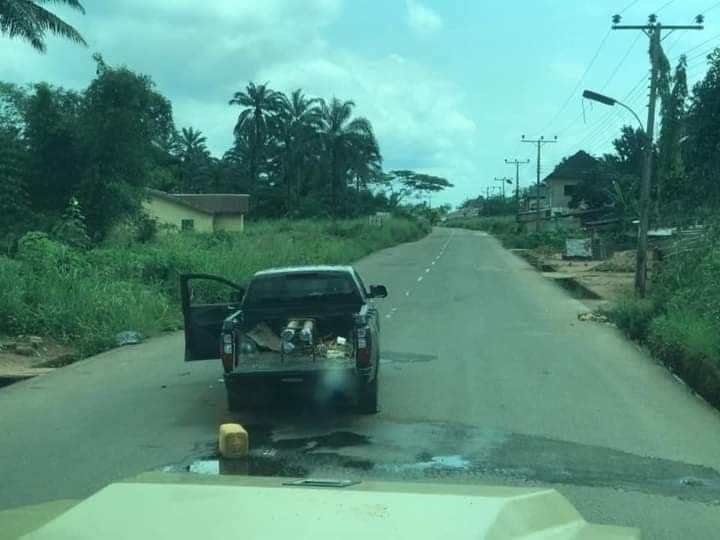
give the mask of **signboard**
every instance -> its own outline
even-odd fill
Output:
[[[565,246],[565,258],[585,258],[589,259],[592,258],[592,240],[588,238],[586,239],[567,239]]]

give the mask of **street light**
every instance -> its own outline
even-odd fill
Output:
[[[635,111],[625,104],[615,99],[586,89],[583,93],[583,98],[593,101],[595,101],[605,105],[611,106],[618,105],[624,108],[632,114],[637,121],[640,126],[641,130],[645,133],[645,129],[642,122],[638,116]]]
[[[637,114],[628,106],[612,98],[586,89],[583,93],[584,98],[610,106],[618,105],[629,111],[636,119],[644,136],[645,140],[643,167],[641,179],[640,200],[639,208],[640,208],[637,251],[637,260],[635,278],[636,294],[641,298],[645,297],[646,286],[648,230],[649,226],[649,200],[652,163],[652,140]],[[648,121],[651,128],[652,116]]]

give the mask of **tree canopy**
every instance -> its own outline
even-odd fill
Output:
[[[11,38],[19,38],[29,42],[31,46],[40,52],[46,52],[45,33],[49,32],[83,45],[88,45],[78,30],[41,5],[49,3],[66,5],[84,14],[85,10],[78,0],[0,0],[0,33],[4,34]]]
[[[194,126],[175,127],[172,105],[158,90],[150,77],[107,64],[100,55],[95,55],[96,76],[84,91],[69,91],[43,82],[25,87],[0,82],[0,138],[4,160],[0,172],[3,203],[0,233],[33,228],[50,233],[77,229],[79,219],[67,217],[73,212],[82,217],[82,227],[92,242],[103,238],[115,223],[138,216],[147,187],[178,193],[249,193],[254,217],[356,216],[396,207],[453,185],[443,178],[411,171],[383,172],[380,146],[370,121],[355,114],[355,102],[334,97],[328,100],[308,95],[299,88],[287,95],[264,84],[251,83],[231,96],[227,113],[240,106],[231,147],[220,157],[212,156],[206,136]],[[396,197],[392,185],[401,191]]]

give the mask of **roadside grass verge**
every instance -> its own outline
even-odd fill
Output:
[[[563,230],[547,232],[519,232],[515,216],[486,216],[463,218],[450,220],[445,223],[445,227],[485,231],[497,237],[507,249],[527,249],[548,252],[558,251],[564,248],[566,239],[578,237],[579,231],[573,230]],[[533,223],[528,226],[533,227]]]
[[[472,217],[453,219],[445,222],[445,226],[451,228],[463,228],[473,230],[479,230],[488,232],[495,235],[502,235],[514,233],[516,228],[515,216],[481,216],[479,217]]]
[[[363,219],[332,222],[320,220],[292,221],[288,220],[270,221],[248,224],[245,233],[185,234],[167,235],[145,244],[119,238],[102,247],[82,252],[51,240],[41,233],[30,233],[24,237],[14,258],[0,257],[0,334],[34,334],[51,337],[73,346],[84,356],[113,348],[117,332],[133,330],[149,336],[180,327],[178,278],[181,273],[194,272],[218,274],[243,285],[255,271],[268,267],[305,264],[348,264],[374,251],[424,237],[431,229],[424,221],[390,217],[381,228],[368,225]]]
[[[673,256],[665,260],[653,280],[649,298],[645,300],[627,299],[609,310],[607,315],[627,336],[645,345],[655,357],[677,374],[692,388],[716,407],[720,408],[720,282],[717,277],[720,273],[720,243],[715,239],[709,239],[696,250]]]
[[[693,389],[716,407],[720,409],[720,279],[720,226],[710,227],[704,242],[696,249],[669,257],[660,264],[653,278],[649,299],[638,300],[629,296],[603,311],[627,337],[646,346],[655,357],[677,374]],[[561,251],[567,238],[578,237],[579,231],[567,231],[518,233],[513,216],[464,218],[447,222],[446,226],[486,231],[498,237],[506,248],[530,250],[527,255]]]

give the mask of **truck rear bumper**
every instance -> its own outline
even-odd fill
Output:
[[[329,369],[317,369],[258,371],[237,371],[223,375],[227,393],[247,396],[251,402],[257,402],[271,400],[278,396],[293,395],[300,395],[322,400],[329,399],[337,394],[346,394],[355,395],[360,387],[367,382],[368,375],[349,367]]]

